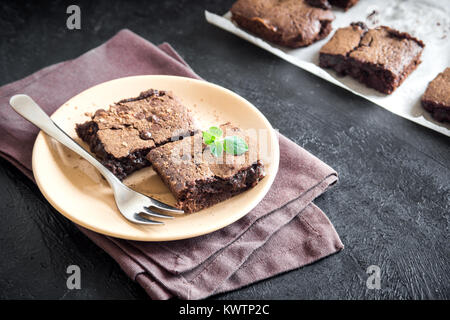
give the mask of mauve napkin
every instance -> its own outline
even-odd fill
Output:
[[[105,236],[80,227],[85,234],[115,259],[126,273],[143,287],[152,299],[164,299],[175,297],[186,299],[198,299],[237,288],[310,263],[341,250],[343,246],[333,226],[325,215],[312,201],[337,180],[337,174],[333,169],[285,137],[279,134],[281,159],[278,174],[270,191],[257,207],[237,222],[213,233],[192,239],[156,243],[129,241]],[[10,161],[32,179],[31,164],[32,145],[39,130],[15,113],[9,106],[8,101],[13,94],[22,93],[30,95],[50,114],[71,97],[88,88],[99,83],[121,77],[144,74],[165,74],[199,78],[167,43],[157,47],[128,30],[123,30],[107,42],[75,59],[47,67],[23,79],[0,88],[0,155]]]

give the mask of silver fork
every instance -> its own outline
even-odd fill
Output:
[[[27,120],[34,124],[44,132],[84,158],[100,171],[112,188],[117,206],[122,215],[131,222],[142,224],[160,225],[165,223],[160,221],[152,220],[149,217],[168,218],[173,218],[173,216],[168,215],[151,210],[151,208],[156,208],[164,211],[176,213],[184,213],[183,211],[163,203],[157,200],[132,190],[125,185],[105,167],[94,157],[70,137],[50,119],[50,118],[29,96],[22,94],[13,96],[10,100],[10,104],[15,111]]]

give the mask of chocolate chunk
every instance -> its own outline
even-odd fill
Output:
[[[140,133],[140,138],[144,140],[148,140],[151,139],[152,135],[150,131],[145,131]]]

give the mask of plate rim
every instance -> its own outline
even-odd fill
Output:
[[[211,233],[221,229],[239,220],[245,216],[259,204],[271,188],[278,172],[280,157],[279,142],[274,129],[268,120],[260,110],[245,98],[230,90],[217,84],[202,80],[179,76],[167,75],[137,75],[133,76],[122,77],[103,82],[90,87],[70,98],[62,104],[50,115],[51,119],[62,107],[86,92],[95,88],[109,83],[122,81],[126,79],[141,78],[173,78],[177,80],[191,81],[214,87],[227,93],[235,96],[244,102],[254,111],[270,130],[271,141],[274,148],[274,155],[272,165],[274,166],[273,173],[270,177],[270,181],[266,184],[253,203],[246,212],[231,219],[227,219],[226,223],[221,225],[210,228],[205,232],[195,232],[197,231],[186,232],[178,237],[174,237],[154,236],[150,237],[136,235],[135,237],[122,234],[118,234],[107,229],[84,222],[60,207],[57,202],[48,193],[44,185],[45,184],[38,171],[38,160],[37,151],[41,144],[45,144],[46,139],[52,139],[41,130],[38,134],[34,143],[32,153],[32,169],[34,178],[39,189],[42,194],[55,210],[69,220],[82,227],[94,232],[113,237],[128,240],[153,242],[164,241],[172,241],[192,238]]]

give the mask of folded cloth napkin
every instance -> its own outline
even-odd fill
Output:
[[[256,208],[235,223],[210,234],[190,239],[165,242],[147,242],[129,241],[105,236],[78,226],[83,233],[108,253],[130,277],[141,285],[152,299],[163,299],[178,297],[184,299],[200,299],[217,293],[229,291],[292,269],[297,268],[339,251],[344,247],[326,215],[311,202],[337,180],[337,174],[333,169],[285,137],[280,134],[279,139],[281,157],[278,174],[269,192]],[[14,94],[23,93],[30,95],[50,114],[71,97],[94,85],[120,77],[144,74],[163,74],[199,78],[179,55],[166,43],[157,47],[128,30],[123,30],[107,42],[75,59],[47,67],[23,79],[0,88],[0,137],[0,155],[10,161],[32,180],[31,161],[32,148],[38,129],[17,115],[8,105],[9,98]]]

